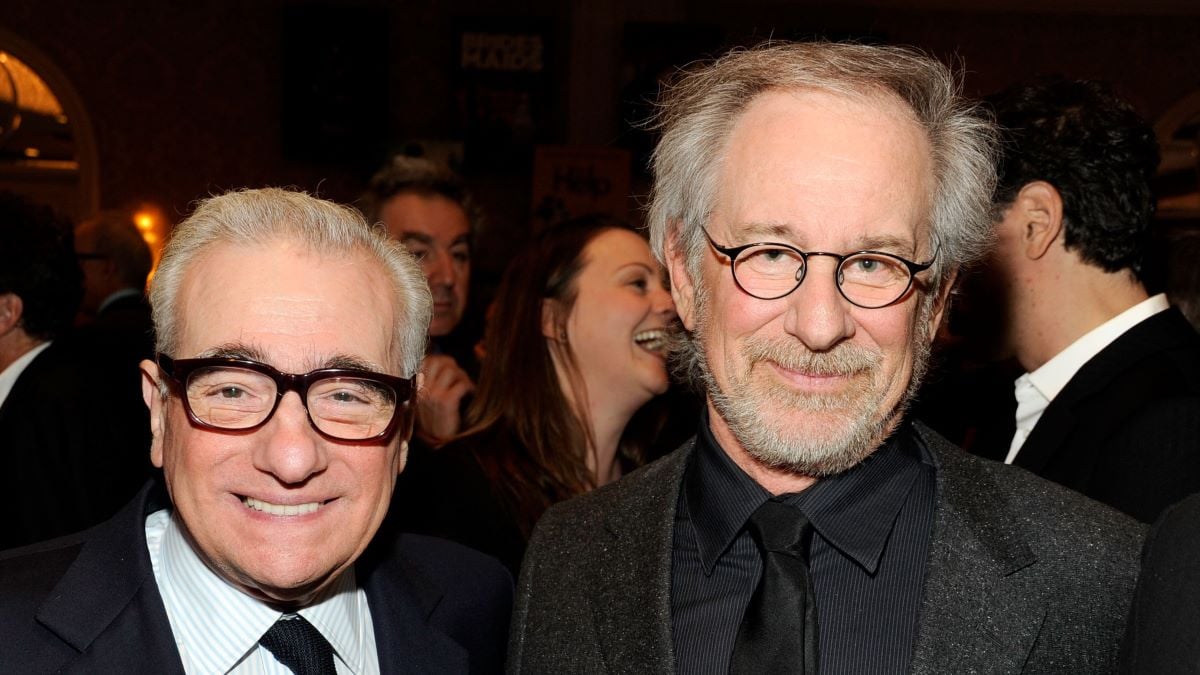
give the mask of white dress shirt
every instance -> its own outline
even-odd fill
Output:
[[[1015,396],[1018,404],[1016,414],[1016,429],[1005,463],[1012,464],[1026,439],[1036,425],[1045,409],[1084,365],[1122,335],[1143,321],[1169,308],[1169,303],[1165,294],[1157,294],[1133,306],[1085,334],[1033,372],[1022,375],[1015,383]]]
[[[216,574],[202,561],[184,537],[181,526],[168,510],[160,510],[146,517],[146,539],[154,574],[185,671],[190,674],[286,675],[292,672],[257,642],[284,613],[244,593]],[[377,675],[379,668],[374,632],[365,592],[357,586],[352,567],[345,573],[311,605],[296,612],[317,628],[333,647],[335,665],[339,675]]]
[[[43,351],[50,346],[51,342],[47,341],[36,346],[19,357],[0,373],[0,407],[3,405],[19,377],[32,361]]]

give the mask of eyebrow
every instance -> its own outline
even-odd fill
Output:
[[[271,365],[264,352],[256,346],[239,342],[231,342],[201,352],[199,358],[225,358],[247,360],[267,365]],[[374,372],[385,372],[383,368],[379,365],[352,355],[344,354],[336,354],[326,358],[320,366],[312,369],[347,369]]]
[[[858,251],[867,250],[886,252],[894,251],[909,252],[915,252],[916,246],[912,239],[892,235],[882,234],[880,235],[865,235],[859,238],[851,248]],[[787,243],[792,234],[792,229],[783,224],[767,223],[750,223],[741,232],[755,239],[752,243],[772,243],[771,238],[782,240],[778,243]],[[802,250],[808,250],[801,246],[795,245]]]
[[[400,238],[403,243],[407,243],[413,241],[432,246],[434,242],[432,237],[423,233],[409,232],[402,232]]]
[[[652,275],[655,273],[654,269],[642,262],[630,262],[632,263],[627,263],[618,268],[617,273],[621,273],[630,268],[639,268]]]
[[[432,247],[436,247],[436,242],[433,237],[425,233],[404,231],[400,235],[400,241],[406,244],[410,242],[415,242]],[[471,237],[469,233],[460,235],[450,242],[447,248],[452,248],[456,246],[463,245],[470,246]]]

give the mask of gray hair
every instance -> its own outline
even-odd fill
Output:
[[[306,193],[277,188],[230,191],[201,201],[191,216],[175,227],[151,284],[150,295],[158,351],[174,355],[179,343],[177,305],[177,295],[187,269],[211,245],[222,243],[250,246],[279,241],[298,242],[323,255],[358,254],[373,258],[388,271],[398,307],[392,350],[403,376],[412,377],[418,372],[424,355],[426,336],[432,313],[432,301],[425,279],[415,258],[379,228],[369,226],[356,209],[310,196]]]
[[[699,228],[707,223],[713,210],[719,174],[730,132],[754,97],[772,90],[817,90],[856,99],[895,97],[905,104],[930,141],[936,186],[929,225],[940,251],[932,270],[939,288],[953,270],[980,257],[991,238],[990,199],[995,182],[994,153],[996,131],[990,120],[962,98],[960,81],[948,67],[925,55],[907,48],[819,42],[813,43],[769,43],[753,48],[735,50],[712,63],[690,70],[664,90],[654,124],[663,133],[650,162],[655,180],[647,217],[652,249],[662,261],[668,237],[685,253],[688,273],[697,280],[705,240]]]

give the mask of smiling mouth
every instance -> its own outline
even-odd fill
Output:
[[[668,331],[661,329],[654,329],[639,332],[634,335],[634,342],[645,350],[660,354],[666,351],[668,344]]]
[[[242,497],[242,501],[245,506],[254,510],[277,516],[291,516],[304,515],[315,512],[328,502],[313,502],[301,504],[285,505],[275,504],[250,497]]]

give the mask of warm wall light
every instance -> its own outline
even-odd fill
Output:
[[[167,224],[163,210],[153,203],[141,203],[133,213],[133,221],[152,252],[155,268],[161,255],[162,245],[166,235]]]

